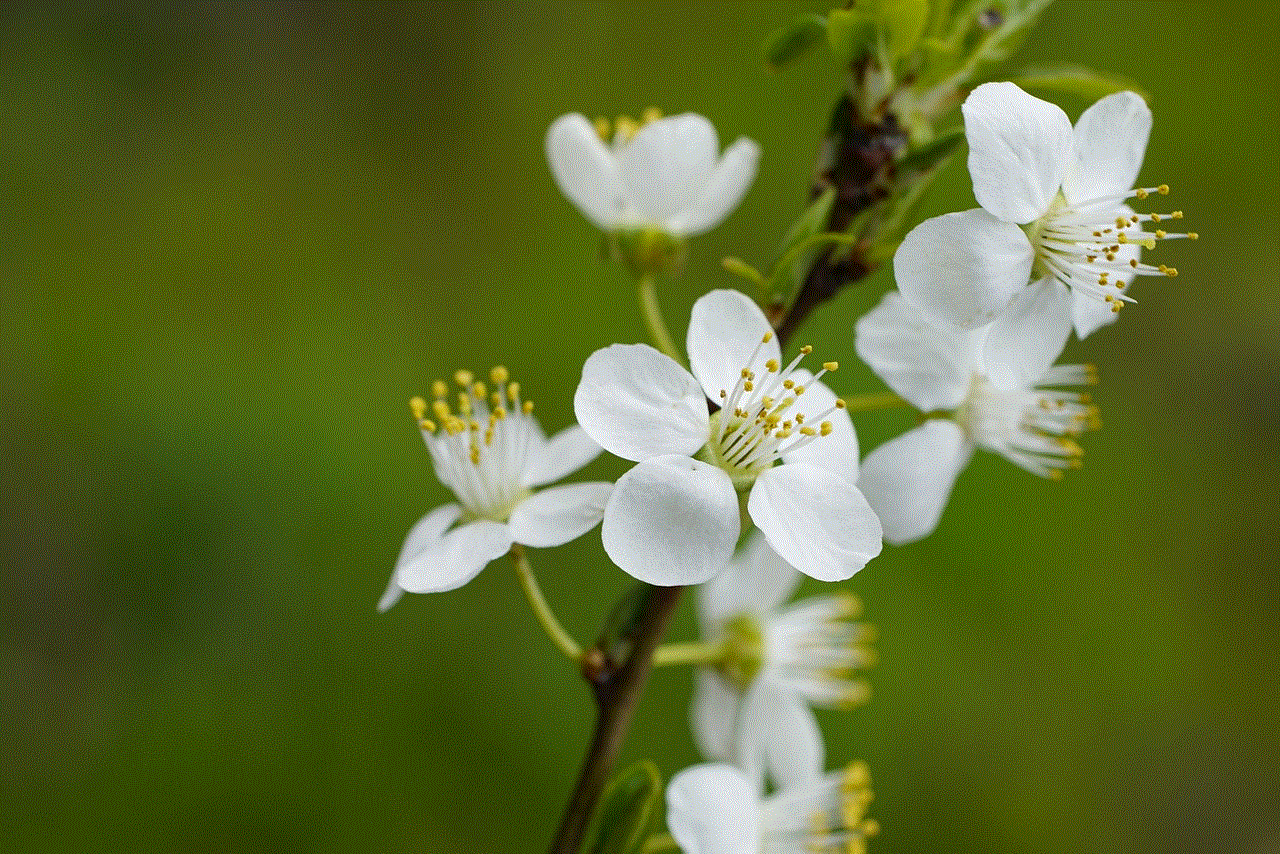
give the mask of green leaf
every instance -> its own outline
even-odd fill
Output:
[[[851,9],[834,9],[828,14],[826,29],[829,45],[838,62],[844,65],[850,64],[875,44],[875,22],[864,10],[857,8]]]
[[[896,60],[905,57],[915,49],[922,37],[928,20],[929,8],[927,0],[877,0],[876,19],[879,28],[885,35],[885,44],[890,57]]]
[[[765,283],[764,291],[759,297],[764,306],[780,305],[790,307],[803,282],[817,250],[805,252],[801,249],[810,239],[824,232],[836,195],[835,187],[828,187],[800,216],[792,226],[784,238],[775,257],[769,278]]]
[[[641,760],[622,770],[607,785],[588,826],[580,852],[584,854],[638,854],[642,847],[657,804],[662,794],[662,778],[654,763],[648,760]]]
[[[910,151],[896,164],[897,174],[901,176],[932,169],[950,156],[965,139],[964,128],[957,127],[944,132],[925,145]]]
[[[819,14],[807,14],[797,18],[773,33],[766,40],[763,51],[765,59],[769,66],[776,70],[784,68],[810,51],[827,33],[827,20]]]
[[[1029,69],[1020,76],[1013,78],[1013,82],[1023,88],[1078,96],[1092,101],[1113,93],[1126,90],[1133,91],[1149,101],[1147,94],[1131,79],[1121,75],[1095,71],[1081,66],[1062,65],[1045,68]]]

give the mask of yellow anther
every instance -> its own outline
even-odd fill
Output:
[[[486,429],[484,436],[484,443],[486,447],[491,445],[494,434],[494,431],[492,427]]]
[[[1141,218],[1136,214],[1130,216],[1129,221],[1134,224],[1139,223]]]
[[[627,116],[621,116],[615,122],[615,137],[619,138],[624,141],[629,141],[636,133],[639,130],[640,126],[635,120]]]
[[[833,429],[832,423],[828,421],[823,421],[820,426],[820,435],[825,436],[830,435]]]
[[[468,370],[457,370],[454,375],[454,379],[458,386],[465,388],[469,388],[474,381],[474,374]]]
[[[829,362],[824,362],[823,367],[826,371],[831,372],[837,371],[839,367],[839,363],[835,361],[831,361]]]
[[[1131,267],[1132,268],[1136,269],[1138,266],[1138,262],[1136,258],[1135,259],[1131,259],[1129,263]]]
[[[490,394],[489,399],[491,408],[496,410],[502,406],[503,399],[499,391],[495,391]]]
[[[1088,255],[1085,260],[1089,263],[1094,263],[1097,257],[1096,255]]]
[[[789,390],[794,388],[795,384],[794,380],[788,379],[783,382],[783,387]]]
[[[804,393],[806,386],[799,385],[794,388],[794,393],[798,396]]]
[[[424,418],[419,420],[419,424],[420,428],[430,433],[434,434],[437,429],[437,425],[429,419]]]
[[[1157,228],[1155,235],[1157,239],[1164,239],[1166,236],[1166,232]]]
[[[1118,237],[1118,242],[1121,244],[1125,244],[1129,243],[1127,235],[1122,233]]]
[[[762,343],[767,343],[773,339],[774,333],[771,331],[765,333],[762,337]]]
[[[442,400],[437,400],[432,403],[432,411],[439,420],[446,423],[451,417],[451,412],[446,401]]]
[[[509,380],[509,373],[505,366],[494,366],[489,373],[491,383],[496,387],[500,387]]]
[[[769,359],[765,364],[766,370],[770,372],[775,372],[779,370],[779,364],[778,360],[774,359]]]
[[[719,397],[722,399],[726,399],[727,397],[727,393],[726,391],[722,389],[719,393]]]
[[[610,135],[610,122],[605,117],[597,117],[593,123],[595,131],[602,141],[608,143]]]
[[[506,409],[500,406],[496,406],[493,411],[491,418],[497,421],[505,420],[507,414]]]
[[[641,115],[641,120],[642,124],[647,124],[658,120],[663,117],[663,113],[659,108],[650,106],[645,109]]]
[[[1169,186],[1166,184],[1162,184],[1157,188],[1157,192],[1162,195],[1167,195],[1170,190]]]
[[[744,380],[743,387],[745,391],[752,391],[754,388],[754,384],[749,380]]]
[[[1183,211],[1174,211],[1169,214],[1170,218],[1175,219],[1183,219]]]
[[[425,399],[419,396],[415,396],[410,399],[409,403],[414,419],[421,421],[425,416],[427,405]]]
[[[1186,234],[1188,240],[1198,240],[1198,233],[1194,232],[1190,232]]]
[[[1102,232],[1098,231],[1093,231],[1092,235],[1097,238],[1101,238],[1102,236]]]
[[[812,353],[813,348],[809,345],[805,345],[800,348],[800,353],[803,355],[808,355]]]
[[[1125,228],[1128,224],[1126,218],[1122,217],[1117,217],[1115,221],[1117,229],[1121,229]]]
[[[446,383],[442,380],[437,380],[432,383],[431,390],[433,397],[438,398],[444,398],[448,393],[448,388]]]
[[[469,415],[473,410],[470,397],[465,392],[459,392],[457,396],[457,404],[460,414]]]
[[[775,402],[775,399],[768,396],[764,396],[761,400],[761,411],[771,409]]]
[[[522,410],[525,415],[530,415],[534,408],[534,404],[532,400],[524,402],[522,406]]]
[[[1152,222],[1157,223],[1161,222],[1161,215],[1157,213],[1150,214],[1150,218]]]
[[[512,382],[508,384],[507,389],[508,400],[513,404],[517,402],[519,398],[520,388],[521,388],[519,382]]]
[[[866,819],[861,824],[859,828],[865,836],[870,837],[878,835],[880,831],[880,824],[874,819]]]
[[[1176,268],[1170,267],[1165,271],[1166,276],[1172,278],[1177,276],[1178,272]]]
[[[805,420],[805,415],[802,413],[797,413],[794,417],[795,421],[799,424],[803,424]]]
[[[750,369],[743,367],[740,372],[740,376],[745,379],[749,378],[751,375]]]
[[[479,465],[480,454],[479,447],[474,443],[472,443],[469,456],[470,461],[475,465]]]
[[[837,399],[835,404],[836,408],[840,409],[844,409],[848,406],[844,399]]]
[[[1145,189],[1140,188],[1135,191],[1135,195],[1137,199],[1142,200],[1146,199],[1149,194]]]
[[[485,383],[478,381],[472,385],[472,391],[475,397],[479,400],[483,400],[488,394],[488,389]]]

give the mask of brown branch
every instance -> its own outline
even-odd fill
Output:
[[[640,610],[640,618],[630,636],[630,651],[620,665],[611,661],[608,652],[599,644],[583,653],[583,675],[592,686],[598,711],[594,732],[575,787],[550,850],[552,854],[578,854],[586,828],[599,797],[615,764],[643,688],[652,668],[652,655],[673,615],[683,587],[660,587],[648,586]]]

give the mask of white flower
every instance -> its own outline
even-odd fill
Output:
[[[764,798],[740,770],[728,764],[701,764],[683,770],[671,779],[666,792],[668,829],[684,854],[811,854],[815,852],[862,854],[866,849],[866,840],[878,834],[878,822],[865,816],[872,797],[868,767],[859,762],[823,776],[816,775],[808,781]]]
[[[853,671],[868,667],[875,657],[868,645],[873,638],[871,627],[848,621],[861,610],[857,599],[849,594],[811,598],[783,607],[801,578],[798,571],[781,559],[757,531],[726,569],[699,589],[699,616],[704,639],[725,649],[725,660],[715,669],[698,669],[692,711],[693,734],[706,757],[736,763],[752,779],[761,781],[766,774],[782,788],[798,784],[823,766],[823,742],[809,704],[846,709],[866,701],[869,692],[866,683],[853,678]]]
[[[555,481],[581,468],[597,456],[601,449],[579,427],[571,426],[548,440],[532,414],[532,401],[521,400],[519,384],[510,381],[505,367],[491,370],[492,391],[468,371],[457,371],[456,413],[450,405],[448,384],[435,381],[431,403],[416,397],[410,402],[440,482],[452,490],[459,502],[438,507],[419,520],[407,537],[378,610],[390,609],[405,591],[419,593],[451,590],[468,582],[489,562],[507,552],[515,542],[536,548],[560,545],[588,532],[601,518],[612,484],[600,482],[581,483],[534,491],[535,487]]]
[[[760,150],[755,142],[742,137],[730,146],[718,160],[719,148],[716,132],[706,117],[690,113],[652,120],[637,128],[634,123],[619,122],[612,146],[605,146],[599,129],[578,113],[562,115],[549,128],[546,140],[546,154],[557,185],[588,219],[604,231],[654,229],[675,237],[700,234],[717,226],[741,200],[754,178]]]
[[[781,366],[779,345],[760,309],[740,292],[719,289],[701,297],[694,305],[686,342],[693,373],[647,345],[612,345],[589,356],[573,403],[583,429],[608,452],[639,463],[619,479],[605,509],[602,537],[606,552],[619,567],[640,580],[659,586],[703,583],[727,566],[740,532],[739,492],[749,492],[745,511],[779,554],[799,570],[820,580],[844,580],[881,551],[880,523],[855,485],[858,474],[857,440],[844,405],[818,378],[838,365],[828,362],[817,376],[796,368],[807,348],[788,365]],[[707,397],[719,403],[719,412],[708,415]]]
[[[935,528],[957,477],[977,446],[995,451],[1029,472],[1046,477],[1060,477],[1065,469],[1079,466],[1082,450],[1070,437],[1097,426],[1097,411],[1083,394],[1052,389],[1046,386],[1093,384],[1096,379],[1091,365],[1064,365],[1041,369],[1030,383],[1004,382],[984,364],[984,345],[991,328],[967,332],[935,327],[897,292],[891,292],[856,324],[856,352],[894,391],[924,413],[951,412],[951,419],[931,418],[913,430],[875,449],[863,462],[859,484],[884,524],[885,539],[896,544],[923,538]],[[1061,352],[1062,342],[1033,311],[1019,319],[1024,328],[1016,334],[1028,347],[1009,373],[1014,376],[1028,373],[1026,364],[1051,364]],[[1053,306],[1040,304],[1041,316]]]
[[[1137,215],[1123,202],[1169,188],[1134,188],[1152,124],[1151,113],[1140,96],[1126,91],[1102,98],[1082,114],[1074,129],[1061,108],[1029,95],[1012,83],[987,83],[975,89],[961,106],[970,150],[968,164],[979,209],[939,216],[920,224],[907,235],[894,257],[895,276],[902,294],[935,324],[968,329],[1005,321],[1006,307],[1023,298],[1055,303],[1054,331],[1065,339],[1073,322],[1080,338],[1113,319],[1123,302],[1133,301],[1123,292],[1135,275],[1176,275],[1172,268],[1139,263],[1139,246],[1153,249],[1158,239],[1196,236],[1141,230],[1140,222],[1161,222],[1161,214]],[[1008,333],[997,331],[988,346],[1008,345]]]

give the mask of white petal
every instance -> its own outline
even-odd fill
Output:
[[[628,345],[616,344],[593,352],[584,365],[582,378],[574,396],[574,409],[579,424],[599,445],[617,456],[634,461],[665,454],[691,455],[707,442],[709,435],[708,413],[704,394],[691,374],[669,357],[644,344]]]
[[[723,289],[709,292],[697,300],[692,308],[686,343],[692,372],[708,398],[719,404],[719,391],[732,392],[745,367],[763,374],[765,361],[780,358],[779,345],[771,327],[754,301],[739,291]],[[759,353],[753,363],[751,358],[758,348]],[[761,344],[766,334],[771,340]]]
[[[718,152],[718,140],[714,128],[707,119],[697,114],[688,113],[656,120],[645,125],[617,151],[618,166],[629,197],[646,223],[660,225],[682,210],[697,197],[713,170]]]
[[[760,854],[759,800],[745,776],[738,769],[726,764],[704,764],[688,768],[675,775],[669,783],[666,795],[668,828],[684,854]]]
[[[739,204],[755,177],[760,151],[759,145],[750,139],[740,138],[727,149],[707,180],[700,194],[683,209],[668,220],[666,230],[675,235],[696,235],[714,228]]]
[[[894,256],[894,270],[899,289],[908,302],[918,308],[933,325],[968,330],[988,324],[1029,281],[1034,255],[1033,246],[1018,225],[1000,221],[982,209],[972,210],[947,214],[924,221],[907,234]]]
[[[397,567],[397,582],[405,591],[417,593],[446,591],[462,586],[476,576],[489,562],[506,553],[514,542],[506,524],[485,520],[478,520],[463,525],[432,541],[424,543],[422,548],[406,560],[402,553],[402,560]]]
[[[809,784],[823,776],[824,745],[814,714],[799,697],[783,689],[767,677],[761,677],[753,683],[743,704],[740,737],[739,766],[745,768],[747,779],[758,779],[757,764],[780,790]]]
[[[574,472],[591,462],[603,450],[579,425],[571,425],[540,445],[536,452],[531,455],[529,466],[524,475],[524,486],[533,487],[553,482]]]
[[[613,484],[605,482],[589,482],[554,487],[539,491],[519,504],[512,513],[508,524],[513,541],[532,547],[543,548],[561,545],[582,535],[601,521]]]
[[[737,497],[728,475],[717,467],[686,457],[673,455],[651,458],[638,464],[619,479],[606,507],[601,534],[605,551],[617,566],[639,580],[659,587],[702,583],[724,569],[732,555],[741,528]]]
[[[575,113],[563,115],[554,121],[548,131],[545,145],[547,158],[554,178],[562,193],[571,200],[588,219],[603,230],[611,230],[625,224],[632,217],[626,191],[614,156],[604,145],[592,124],[583,116]]]
[[[1001,389],[1030,388],[1045,373],[1061,353],[1071,330],[1073,298],[1070,289],[1055,279],[1047,277],[1019,294],[989,328],[985,348],[985,372],[994,386]]]
[[[1047,212],[1073,162],[1072,127],[1065,113],[1057,106],[1029,95],[1013,83],[985,83],[975,89],[962,105],[966,135],[970,148],[968,163],[976,199],[983,208],[1002,221],[1013,223],[1029,223]]]
[[[691,706],[691,724],[692,732],[700,750],[709,760],[730,761],[734,755],[741,695],[715,671],[709,668],[701,667],[696,670],[694,691]]]
[[[438,542],[443,534],[456,520],[461,512],[461,506],[455,503],[441,506],[429,512],[416,523],[407,536],[400,552],[388,586],[381,599],[378,608],[380,612],[386,611],[396,603],[404,591],[397,582],[399,568],[404,565],[413,561],[418,555],[431,548]]]
[[[928,322],[921,311],[908,303],[899,292],[892,291],[885,294],[879,305],[860,318],[855,327],[855,348],[858,355],[892,390],[922,411],[954,408],[962,401],[968,390],[974,367],[971,356],[973,348],[968,339],[984,333],[961,332],[949,327],[938,327]]]
[[[699,609],[705,636],[712,625],[743,613],[764,615],[773,611],[790,597],[800,580],[800,573],[775,553],[760,531],[753,531],[727,568],[699,588]]]
[[[853,484],[858,480],[859,448],[856,433],[848,411],[840,407],[830,412],[838,397],[820,380],[813,383],[811,372],[798,368],[792,375],[798,383],[804,384],[806,389],[798,404],[799,411],[805,414],[807,423],[816,428],[824,421],[831,424],[831,432],[826,436],[820,437],[797,449],[783,454],[784,463],[806,462],[841,476]]]
[[[959,426],[948,420],[930,419],[919,427],[875,449],[863,462],[859,486],[881,521],[886,542],[899,544],[915,541],[931,533],[936,527],[958,475],[972,455],[972,448]]]
[[[859,490],[840,476],[803,463],[789,463],[772,468],[760,475],[753,486],[748,501],[748,512],[778,555],[805,574],[822,581],[835,581],[849,578],[880,552],[882,529],[879,521]]]
[[[1144,100],[1135,93],[1127,91],[1105,96],[1083,112],[1074,129],[1074,170],[1064,178],[1063,189],[1066,200],[1072,204],[1127,191],[1132,188],[1142,164],[1152,125],[1152,114]]]

